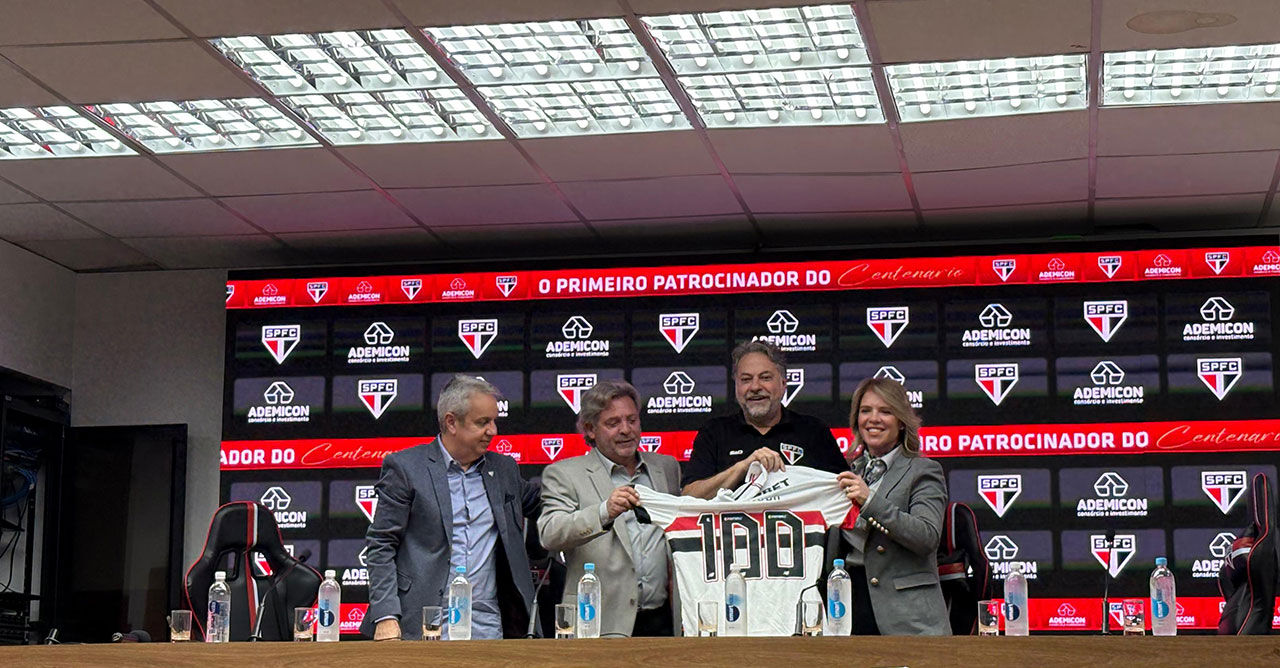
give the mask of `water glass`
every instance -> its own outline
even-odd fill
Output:
[[[1123,635],[1128,636],[1132,635],[1137,636],[1145,635],[1145,612],[1146,600],[1141,598],[1131,598],[1122,600],[1123,618]]]
[[[1001,601],[997,600],[983,600],[978,602],[978,636],[999,636],[999,624],[1001,617]]]
[[[444,619],[443,608],[440,606],[425,606],[422,610],[422,640],[427,641],[439,641],[441,638]]]
[[[822,603],[819,601],[811,601],[807,600],[801,602],[801,617],[802,635],[807,636],[815,637],[822,635]]]
[[[578,622],[578,606],[571,603],[556,603],[556,638],[570,638],[574,637],[574,630],[577,626]]]
[[[317,618],[315,609],[308,607],[298,607],[294,609],[293,636],[294,642],[308,642],[313,640],[314,632],[314,626]]]
[[[168,618],[171,642],[185,642],[190,641],[191,635],[191,611],[187,610],[172,610]]]
[[[714,637],[718,636],[719,614],[721,603],[718,601],[700,601],[697,605],[699,632],[699,636],[704,637]]]

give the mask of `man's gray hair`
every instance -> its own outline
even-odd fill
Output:
[[[492,396],[496,399],[501,398],[501,393],[494,385],[483,379],[457,373],[448,383],[441,392],[437,401],[437,417],[439,426],[443,430],[445,426],[445,415],[450,412],[459,420],[464,420],[470,408],[472,397],[477,394],[484,394]]]
[[[638,392],[634,386],[624,380],[608,379],[599,382],[580,397],[580,410],[577,422],[577,430],[591,446],[595,446],[594,440],[586,436],[586,425],[596,426],[600,415],[613,400],[624,397],[630,397],[639,410],[640,402]]]
[[[736,382],[740,360],[745,356],[752,353],[764,354],[777,368],[781,377],[786,378],[787,366],[784,353],[777,347],[765,341],[754,340],[740,343],[733,350],[731,354],[733,376]]]

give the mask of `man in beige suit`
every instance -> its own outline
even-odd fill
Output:
[[[656,526],[638,523],[632,510],[640,502],[633,485],[643,485],[664,493],[678,494],[680,473],[677,461],[672,456],[638,451],[641,434],[638,392],[627,382],[609,379],[598,384],[582,396],[577,427],[592,448],[589,453],[550,465],[543,473],[543,511],[538,521],[539,536],[546,550],[564,553],[567,573],[563,603],[574,604],[585,563],[593,563],[601,584],[601,637],[671,636],[679,618],[678,601],[671,587],[669,550],[663,532]]]

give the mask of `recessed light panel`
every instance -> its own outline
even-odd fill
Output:
[[[316,145],[316,141],[291,119],[263,100],[254,98],[224,100],[164,101],[141,103],[113,103],[85,106],[86,110],[99,116],[103,121],[142,144],[155,153],[167,153]]]
[[[74,108],[62,106],[0,109],[0,159],[21,159],[55,157],[85,157],[119,155],[134,155],[135,153],[116,137],[101,128]]]
[[[334,144],[355,144],[434,141],[466,139],[500,138],[490,124],[458,89],[436,88],[437,89],[389,91],[377,93],[351,93],[331,95],[304,95],[280,98]]]
[[[1277,99],[1280,82],[1280,44],[1231,46],[1104,53],[1102,106],[1133,106],[1265,101]]]
[[[1087,106],[1085,68],[1086,56],[1081,54],[1040,57],[890,65],[885,70],[901,118],[903,122],[1013,115],[1082,109]]]

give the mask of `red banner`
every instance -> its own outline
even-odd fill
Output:
[[[1193,278],[1280,276],[1280,250],[1275,247],[1224,248],[923,258],[568,270],[230,281],[227,285],[227,308],[263,308],[394,303],[659,296],[842,290],[861,288],[959,287],[976,285],[1099,282]]]
[[[1103,610],[1101,598],[1030,598],[1029,602],[1030,612],[1030,628],[1034,631],[1087,631],[1096,632],[1101,629]],[[1216,629],[1224,603],[1223,599],[1216,597],[1187,597],[1177,597],[1176,614],[1178,629]],[[1120,634],[1123,628],[1122,597],[1115,597],[1108,600],[1111,618],[1110,629],[1112,633]],[[1280,605],[1274,612],[1273,628],[1280,628]],[[1145,630],[1150,633],[1150,616],[1146,615]]]

